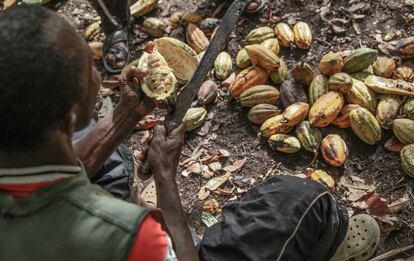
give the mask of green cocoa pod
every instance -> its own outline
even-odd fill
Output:
[[[373,113],[376,111],[377,103],[376,96],[374,92],[370,89],[362,82],[357,80],[353,80],[353,84],[351,88],[347,94],[347,97],[348,103],[355,104],[359,105],[367,109]]]
[[[368,144],[373,145],[381,140],[381,135],[382,135],[380,126],[376,119],[374,115],[366,109],[360,106],[359,108],[352,110],[349,115],[350,123],[352,129],[355,134],[363,141]]]
[[[296,137],[284,134],[274,134],[276,135],[272,135],[269,139],[268,142],[271,148],[280,152],[287,153],[295,153],[299,151],[301,147],[300,142]]]
[[[309,104],[312,105],[322,96],[328,92],[328,81],[327,77],[321,74],[320,75],[316,75],[312,82],[311,83],[308,90]]]
[[[162,37],[166,31],[166,27],[163,21],[157,18],[152,17],[144,20],[143,25],[145,31],[153,37],[159,38],[157,37]]]
[[[271,80],[276,84],[282,84],[285,80],[287,76],[288,72],[288,69],[286,64],[282,58],[279,59],[280,66],[277,71],[271,73],[270,76]]]
[[[273,29],[270,27],[260,27],[253,30],[246,36],[246,40],[248,43],[249,44],[259,44],[263,42],[263,41],[267,39],[273,38],[275,37],[275,33]]]
[[[330,91],[337,91],[342,93],[346,95],[351,88],[353,83],[353,78],[349,75],[346,73],[336,73],[330,77],[328,83],[328,87]]]
[[[296,135],[300,142],[303,148],[308,151],[312,152],[316,154],[319,149],[322,138],[322,134],[320,130],[317,128],[311,125],[309,121],[302,121],[296,128]]]
[[[190,108],[187,112],[183,120],[184,126],[186,131],[191,131],[201,126],[204,122],[207,115],[207,111],[202,107],[197,107],[193,108]]]
[[[403,118],[407,118],[413,120],[414,120],[414,98],[410,98],[405,101],[405,103],[401,106],[400,113],[400,117]]]
[[[248,54],[245,48],[242,48],[238,53],[236,59],[236,66],[241,69],[244,69],[252,65],[252,63]]]
[[[232,59],[230,55],[226,52],[221,52],[216,58],[214,66],[215,74],[216,78],[220,80],[224,80],[229,76],[232,71],[233,67]]]
[[[280,95],[279,91],[275,88],[269,85],[257,85],[247,90],[240,95],[240,104],[244,107],[252,107],[259,104],[270,104],[275,105],[278,100],[280,96]]]
[[[411,177],[414,178],[414,144],[412,144],[404,146],[400,152],[400,157],[402,166],[405,173]]]
[[[401,119],[395,119],[393,122],[393,132],[396,137],[403,143],[406,144],[410,144],[414,143],[414,120],[412,120],[403,118]]]
[[[379,102],[377,107],[376,118],[382,128],[388,130],[388,129],[392,129],[392,126],[393,120],[397,118],[399,109],[401,105],[402,101],[401,100],[398,96],[394,96],[390,95],[391,96],[386,96],[382,98]]]
[[[359,48],[351,53],[344,61],[344,64],[343,71],[348,73],[352,73],[365,70],[367,68],[371,65],[373,64],[377,57],[378,51],[370,48]]]

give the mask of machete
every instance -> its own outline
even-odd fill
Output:
[[[249,0],[235,0],[227,10],[214,36],[205,52],[205,53],[192,77],[187,84],[186,84],[178,95],[175,110],[167,115],[165,124],[168,133],[180,124],[191,105],[198,91],[212,67],[216,58],[226,44],[231,33],[234,29]]]

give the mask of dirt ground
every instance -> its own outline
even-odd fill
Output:
[[[300,60],[305,60],[316,68],[322,55],[330,50],[337,51],[345,51],[365,46],[386,51],[383,47],[385,42],[391,43],[396,40],[414,34],[414,1],[407,0],[385,1],[327,0],[321,1],[299,0],[272,1],[267,9],[255,15],[244,15],[228,44],[228,52],[234,56],[243,44],[243,38],[252,28],[264,25],[273,25],[281,20],[293,24],[300,19],[310,24],[314,37],[314,41],[309,52],[283,48],[281,53],[290,68]],[[295,175],[306,174],[313,155],[303,150],[293,155],[280,154],[269,149],[266,141],[257,137],[259,129],[246,119],[247,110],[229,98],[228,91],[224,88],[220,88],[220,95],[215,104],[208,107],[211,119],[200,130],[187,134],[185,147],[183,151],[182,160],[187,159],[194,149],[200,146],[210,152],[225,149],[231,153],[230,158],[221,160],[224,166],[238,159],[246,159],[244,166],[237,172],[233,173],[225,188],[237,187],[233,193],[227,196],[213,193],[208,198],[216,198],[222,207],[231,202],[237,202],[249,188],[261,182],[266,175]],[[337,182],[343,177],[355,176],[360,178],[368,185],[374,185],[376,193],[388,203],[404,196],[413,199],[414,179],[410,179],[402,170],[398,154],[386,151],[382,144],[392,136],[391,132],[385,132],[382,141],[376,146],[365,145],[348,129],[344,130],[332,127],[323,129],[323,134],[337,133],[346,141],[351,155],[343,168],[330,167],[319,155],[315,167],[329,172]],[[391,225],[380,222],[382,230],[382,239],[378,250],[378,254],[414,243],[414,206],[413,201],[396,214],[398,220]],[[191,175],[187,177],[177,174],[182,201],[191,224],[200,236],[206,228],[201,219],[203,201],[198,199],[199,189],[208,181],[199,175]],[[211,1],[175,1],[160,0],[158,10],[148,16],[167,17],[174,11],[196,11],[206,17],[218,6]],[[83,0],[71,0],[59,7],[59,12],[66,16],[80,32],[95,19],[96,15],[88,3]],[[135,58],[139,56],[147,37],[138,30],[142,20],[133,20],[131,28],[132,36],[130,42]],[[351,203],[344,196],[346,188],[338,185],[333,192],[338,201],[347,205],[350,211],[359,212],[351,208]],[[141,150],[140,140],[145,132],[136,131],[128,143],[133,150]],[[112,97],[115,104],[119,96],[116,92]],[[408,252],[400,257],[405,258],[414,252]],[[408,64],[412,61],[398,61]],[[100,101],[97,106],[98,111],[101,106]],[[220,12],[218,16],[222,16],[224,12]]]

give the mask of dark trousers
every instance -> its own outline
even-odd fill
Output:
[[[320,184],[311,180],[288,176],[276,176],[250,190],[247,193],[239,203],[230,205],[223,208],[223,221],[218,223],[207,229],[198,247],[201,260],[239,260],[275,261],[277,260],[298,261],[308,260],[319,261],[329,260],[334,254],[337,248],[344,238],[348,227],[348,218],[346,209],[338,204],[329,192]]]
[[[125,28],[128,24],[128,21],[130,16],[129,9],[128,0],[101,0],[105,5],[113,18],[114,18],[120,26],[115,26],[105,14],[103,10],[99,4],[97,0],[92,0],[92,4],[100,16],[101,18],[101,22],[104,33],[107,35],[111,34],[113,31]]]

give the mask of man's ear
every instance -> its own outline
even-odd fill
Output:
[[[78,130],[77,126],[78,124],[78,117],[76,111],[76,107],[78,106],[74,106],[65,116],[62,121],[60,125],[59,123],[59,129],[70,137],[74,134],[74,132]]]

